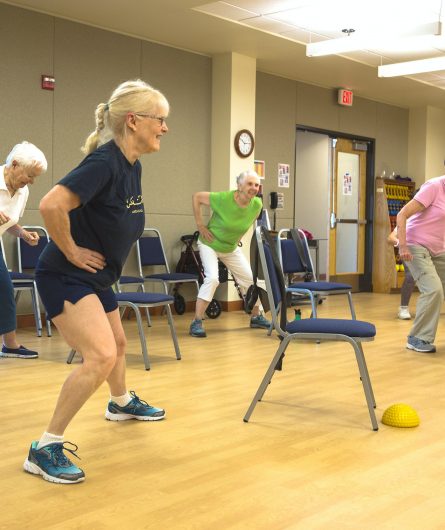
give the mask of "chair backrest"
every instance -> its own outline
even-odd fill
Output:
[[[49,241],[49,235],[46,229],[41,226],[23,226],[26,230],[38,232],[40,237],[38,244],[35,247],[28,244],[20,238],[17,238],[17,248],[18,270],[19,272],[23,272],[23,270],[30,270],[35,269],[39,256]]]
[[[282,268],[284,274],[305,274],[307,271],[304,266],[295,243],[290,235],[290,229],[286,228],[287,229],[281,229],[278,234],[277,247],[279,257]],[[309,248],[305,234],[300,228],[296,231],[299,234],[304,253],[304,258],[306,262],[307,268],[314,276],[314,269]]]
[[[286,319],[286,304],[283,304],[285,308],[280,322],[278,316],[282,307],[282,301],[285,296],[285,286],[284,277],[279,263],[275,263],[273,253],[275,253],[277,262],[278,262],[275,245],[268,231],[261,226],[256,228],[255,233],[258,245],[259,255],[265,282],[272,318],[276,329],[281,336],[285,334],[284,330]]]
[[[266,227],[269,230],[271,230],[270,220],[269,217],[268,210],[264,208],[263,208],[260,215],[257,219],[255,225],[255,227],[262,226]]]
[[[3,257],[6,266],[7,268],[6,256],[2,236],[0,236],[0,247],[1,253]]]
[[[141,266],[161,266],[165,267],[166,272],[170,274],[170,272],[163,245],[160,233],[157,229],[151,228],[145,228],[143,236],[138,241],[137,249],[139,262],[140,262]]]

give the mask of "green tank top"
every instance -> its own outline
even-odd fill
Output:
[[[240,207],[236,202],[234,197],[235,191],[227,191],[223,192],[210,192],[210,204],[212,211],[212,215],[207,226],[214,236],[213,242],[203,240],[200,235],[200,241],[218,252],[225,253],[233,252],[236,248],[239,241],[249,228],[260,213],[262,206],[260,198],[256,197],[244,208]]]

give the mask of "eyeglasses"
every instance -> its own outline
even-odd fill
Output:
[[[136,116],[144,117],[157,120],[162,128],[163,125],[166,125],[166,118],[161,116],[157,116],[148,114],[140,113],[136,113]]]

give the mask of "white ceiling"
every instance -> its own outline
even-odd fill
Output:
[[[352,28],[357,32],[370,31],[378,38],[410,31],[417,26],[442,19],[441,0],[354,0],[234,0],[206,3],[196,0],[17,0],[6,3],[110,30],[211,56],[218,53],[235,52],[256,58],[258,70],[324,87],[353,89],[355,95],[405,107],[430,105],[445,109],[445,71],[417,75],[410,78],[377,78],[377,65],[445,55],[445,39],[420,51],[409,50],[405,47],[364,50],[337,56],[307,58],[305,54],[305,43],[344,36],[341,29]]]

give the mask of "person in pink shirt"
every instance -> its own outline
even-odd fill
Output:
[[[440,176],[429,180],[423,184],[413,199],[402,208],[397,216],[397,233],[399,241],[399,255],[408,267],[421,293],[417,301],[416,316],[407,341],[406,347],[411,350],[426,353],[434,353],[436,349],[434,343],[445,291],[445,176]]]

